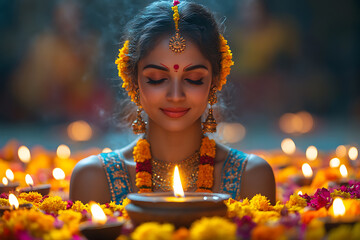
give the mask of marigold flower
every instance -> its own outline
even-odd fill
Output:
[[[171,239],[173,233],[175,229],[173,225],[168,223],[162,224],[154,222],[148,222],[142,224],[136,228],[134,232],[130,235],[133,240],[141,240],[145,239],[150,240],[166,240]]]
[[[271,209],[270,201],[267,199],[268,198],[259,194],[256,194],[250,201],[250,205],[257,210],[264,211],[272,210]]]
[[[143,162],[149,159],[151,159],[150,145],[146,139],[139,139],[133,151],[134,161],[137,162]]]
[[[139,189],[142,186],[151,187],[152,182],[151,178],[151,174],[147,172],[138,172],[136,175],[136,185]]]
[[[297,193],[295,193],[291,195],[289,200],[285,205],[289,211],[299,211],[305,207],[307,206],[307,202],[304,198],[300,197]]]
[[[200,149],[200,154],[201,156],[205,156],[206,155],[210,157],[215,158],[216,152],[216,144],[214,140],[212,139],[207,138],[209,137],[205,137],[202,139],[202,143]]]
[[[71,208],[71,210],[78,212],[80,212],[80,213],[84,210],[89,211],[89,207],[87,203],[85,206],[82,202],[77,200],[77,201],[74,202]]]
[[[60,210],[65,210],[67,205],[67,203],[63,201],[62,201],[61,197],[57,196],[53,196],[55,197],[49,197],[44,200],[40,205],[39,208],[44,211],[50,213],[55,213]]]
[[[219,217],[215,217],[209,218],[204,217],[199,220],[195,221],[190,228],[190,235],[191,239],[202,240],[220,240],[224,239],[231,240],[236,240],[236,224],[224,218]]]
[[[40,201],[41,203],[43,197],[42,196],[40,193],[36,192],[31,192],[27,193],[23,192],[22,194],[21,192],[18,198],[21,199],[23,199],[31,203],[36,205],[40,204]]]
[[[253,230],[251,235],[251,239],[258,240],[262,239],[261,240],[265,239],[270,240],[274,239],[275,240],[280,239],[285,230],[285,227],[281,225],[273,226],[275,227],[264,225],[258,224]]]

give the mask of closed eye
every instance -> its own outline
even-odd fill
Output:
[[[147,83],[155,85],[158,84],[160,84],[166,80],[166,78],[163,78],[158,80],[154,80],[148,77],[148,79]]]
[[[203,82],[203,78],[202,78],[198,80],[184,79],[187,81],[192,84],[197,85],[201,85],[205,82]]]

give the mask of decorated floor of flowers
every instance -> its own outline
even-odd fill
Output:
[[[266,159],[273,167],[277,184],[277,203],[272,206],[265,196],[257,195],[250,199],[244,199],[238,202],[232,199],[226,200],[227,212],[227,217],[202,218],[196,221],[188,228],[176,229],[172,224],[151,222],[142,224],[136,227],[132,225],[125,208],[130,201],[126,198],[121,205],[117,205],[113,202],[100,205],[107,217],[108,223],[115,222],[123,222],[122,233],[117,239],[296,239],[360,239],[360,193],[359,168],[356,161],[336,151],[325,153],[321,152],[317,153],[315,159],[298,151],[292,154],[276,151],[269,152],[259,151],[255,153]],[[3,180],[3,185],[17,181],[21,184],[18,188],[26,187],[25,177],[28,173],[32,178],[35,186],[47,183],[51,184],[51,190],[49,194],[44,196],[36,192],[15,194],[20,204],[32,203],[31,209],[22,209],[2,211],[0,219],[0,239],[87,239],[80,233],[80,225],[93,222],[89,203],[75,202],[68,200],[69,181],[71,172],[77,161],[88,155],[102,152],[98,149],[93,149],[78,155],[71,155],[64,146],[55,153],[39,147],[29,150],[30,155],[21,155],[20,146],[12,141],[0,151],[0,176]],[[0,198],[0,209],[10,207],[9,193],[1,193]],[[311,175],[301,174],[305,162],[310,165]],[[311,179],[308,183],[303,184],[298,180]]]

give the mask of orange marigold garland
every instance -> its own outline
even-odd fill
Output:
[[[234,63],[232,60],[232,54],[229,45],[228,46],[227,41],[220,33],[219,37],[220,41],[220,51],[222,54],[221,66],[220,75],[220,81],[218,87],[218,91],[221,91],[223,85],[225,85],[227,80],[226,77],[230,74],[231,66],[235,64]]]
[[[152,171],[151,158],[150,145],[146,139],[139,139],[133,151],[134,160],[136,163],[136,185],[139,189],[139,193],[152,192]],[[203,137],[200,149],[200,157],[198,177],[197,184],[197,188],[196,192],[210,192],[213,185],[213,180],[214,160],[216,152],[216,144],[214,140],[211,140],[207,137]]]

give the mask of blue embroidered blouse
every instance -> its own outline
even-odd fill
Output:
[[[103,153],[98,156],[102,163],[107,177],[111,195],[111,200],[119,204],[125,198],[127,194],[133,192],[129,177],[129,173],[124,161],[124,157],[121,151],[116,151],[108,153]],[[245,169],[249,154],[247,154],[235,149],[230,149],[227,157],[222,167],[220,192],[224,193],[228,193],[233,199],[239,200],[240,194],[241,181],[244,169]]]

